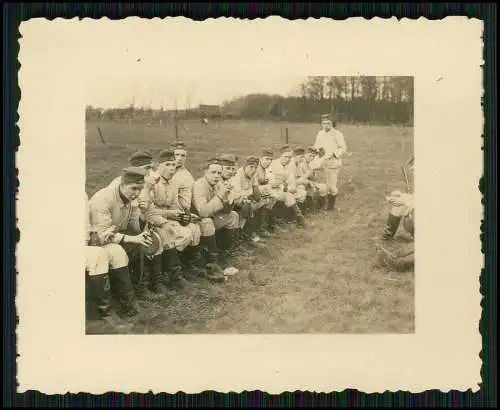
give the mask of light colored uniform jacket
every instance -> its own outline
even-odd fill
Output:
[[[347,146],[342,132],[333,128],[327,132],[320,130],[317,135],[314,147],[315,149],[323,148],[325,151],[325,155],[322,159],[323,166],[326,168],[339,168],[342,164],[342,157],[347,151]]]
[[[138,234],[141,232],[139,220],[141,214],[137,201],[124,203],[120,195],[119,190],[121,178],[116,178],[106,187],[97,192],[89,201],[90,217],[90,221],[94,229],[98,234],[102,244],[105,245],[105,235],[109,228],[114,227],[116,233],[111,240],[114,243],[120,243],[123,238],[123,233]]]
[[[177,189],[178,202],[180,207],[184,210],[190,212],[192,204],[192,194],[193,186],[195,181],[194,178],[187,168],[184,167],[178,170],[177,170],[172,179],[172,183]]]
[[[204,176],[195,181],[193,188],[193,197],[192,199],[194,207],[199,216],[203,218],[213,217],[216,214],[224,210],[224,205],[220,198],[215,193],[215,188],[210,185]]]
[[[272,161],[268,171],[270,187],[273,189],[282,189],[285,183],[286,183],[289,189],[296,187],[295,169],[295,165],[292,160],[288,165],[284,167],[281,163],[279,158]]]

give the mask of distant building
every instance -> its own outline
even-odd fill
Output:
[[[200,104],[198,108],[198,112],[201,117],[203,118],[207,118],[218,119],[223,118],[223,113],[221,107],[218,105],[210,105]]]

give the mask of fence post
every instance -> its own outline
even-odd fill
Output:
[[[288,145],[289,143],[289,138],[288,127],[286,127],[285,132],[285,144]]]

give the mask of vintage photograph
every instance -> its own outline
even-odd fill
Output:
[[[154,78],[99,77],[86,84],[86,178],[85,299],[86,334],[273,333],[414,333],[414,272],[413,139],[414,77],[406,76],[296,76],[175,77]]]
[[[38,390],[48,394],[126,392],[239,392],[260,390],[272,394],[298,390],[324,392],[354,389],[364,392],[480,389],[484,351],[480,329],[482,303],[480,275],[484,262],[481,245],[483,150],[482,23],[465,18],[426,19],[322,19],[288,20],[277,16],[264,19],[208,19],[199,23],[185,18],[149,19],[31,19],[19,29],[19,137],[16,217],[20,235],[16,248],[17,381],[19,391]]]

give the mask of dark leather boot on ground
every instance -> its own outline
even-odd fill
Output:
[[[218,256],[219,249],[218,249],[215,236],[202,236],[200,242],[200,247],[203,251],[205,262],[205,266],[207,270],[207,279],[211,281],[217,282],[221,282],[225,280],[222,267],[219,265]]]
[[[334,210],[335,208],[336,199],[337,195],[328,195],[328,210]]]
[[[116,331],[123,332],[128,332],[132,330],[135,324],[125,321],[112,312],[112,299],[110,279],[108,274],[102,274],[104,275],[88,276],[87,277],[89,287],[92,297],[90,298],[94,301],[99,319],[108,325]]]
[[[395,216],[391,214],[390,213],[383,233],[380,239],[387,241],[393,239],[399,227],[401,219],[403,219],[399,216]]]
[[[171,289],[182,289],[188,286],[190,284],[183,275],[183,271],[178,255],[177,249],[174,248],[163,251],[165,255],[164,260],[167,263],[166,270],[168,273],[168,280],[167,287]],[[165,265],[163,268],[165,269]]]
[[[186,257],[186,274],[189,273],[188,279],[196,280],[197,279],[206,277],[207,271],[204,266],[205,265],[201,249],[199,246],[190,246],[185,249]]]
[[[258,228],[257,233],[260,237],[264,238],[268,238],[274,236],[268,229],[269,212],[268,208],[263,207],[257,212],[258,224]]]
[[[295,218],[297,225],[302,227],[306,226],[306,220],[297,204],[295,204],[295,205],[291,207],[291,209]]]
[[[111,290],[118,302],[119,306],[118,315],[123,318],[124,317],[128,318],[136,316],[138,314],[138,310],[135,298],[134,291],[128,267],[121,267],[123,268],[114,269],[109,271],[109,275]]]
[[[163,260],[162,255],[157,255],[150,261],[149,280],[149,290],[154,294],[153,301],[160,300],[164,299],[166,294],[167,294],[167,290],[163,282]]]

